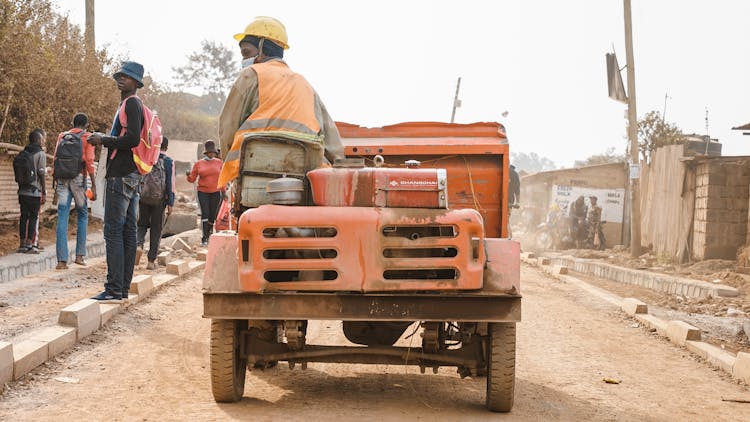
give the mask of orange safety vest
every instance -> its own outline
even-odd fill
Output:
[[[300,75],[292,71],[283,61],[270,61],[251,65],[258,77],[258,107],[237,130],[231,147],[225,158],[218,184],[222,186],[239,176],[239,160],[242,143],[247,133],[267,134],[271,137],[275,134],[305,140],[322,142],[321,129],[320,124],[315,115],[315,92],[306,80]]]

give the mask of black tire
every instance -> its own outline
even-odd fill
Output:
[[[486,388],[486,406],[488,410],[496,412],[508,412],[513,408],[515,376],[516,323],[489,323],[487,383]]]
[[[247,363],[247,359],[240,358],[240,332],[247,329],[247,320],[234,320],[212,319],[211,324],[210,353],[210,367],[212,392],[216,402],[236,402],[241,400],[244,390]]]

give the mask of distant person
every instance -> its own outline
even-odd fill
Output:
[[[516,170],[514,165],[511,164],[509,167],[509,191],[508,200],[510,205],[518,205],[520,201],[520,189],[521,185],[520,181],[520,177]]]
[[[162,137],[161,150],[158,161],[149,173],[142,178],[139,206],[137,241],[139,249],[137,253],[136,263],[138,261],[143,250],[146,232],[150,230],[147,270],[154,270],[158,268],[156,260],[158,253],[162,233],[165,211],[167,216],[171,215],[175,199],[174,190],[174,162],[166,153],[168,146],[168,137]]]
[[[104,236],[106,245],[107,279],[104,285],[104,291],[92,298],[106,302],[118,302],[127,297],[134,270],[137,245],[137,229],[136,218],[138,209],[140,176],[131,150],[139,144],[141,130],[143,123],[143,103],[136,95],[137,89],[143,87],[144,68],[141,64],[126,60],[113,75],[121,95],[119,110],[123,111],[128,123],[124,124],[120,121],[120,111],[118,111],[109,137],[95,132],[87,140],[93,146],[102,145],[107,148],[106,178],[106,190],[104,208]]]
[[[195,163],[191,170],[186,172],[188,182],[193,183],[198,180],[197,192],[201,212],[202,232],[202,238],[201,243],[203,246],[207,245],[215,223],[222,197],[221,190],[218,186],[219,177],[222,167],[222,161],[218,158],[218,152],[214,141],[209,140],[204,143],[204,158]]]
[[[38,237],[38,221],[40,208],[46,201],[46,187],[45,183],[46,169],[46,156],[43,146],[47,134],[41,129],[34,129],[29,133],[27,146],[18,155],[13,162],[15,180],[18,184],[18,201],[20,206],[19,235],[20,245],[16,253],[38,254],[39,250],[34,244]]]
[[[73,128],[66,132],[62,132],[58,136],[53,157],[53,176],[56,189],[57,217],[56,240],[57,270],[67,269],[67,262],[69,257],[67,235],[71,201],[73,200],[77,214],[76,241],[76,257],[74,262],[79,265],[85,265],[86,244],[88,217],[88,207],[86,193],[87,188],[86,177],[89,176],[91,183],[92,201],[96,199],[96,191],[94,157],[94,146],[86,142],[91,133],[86,131],[89,124],[87,114],[79,113],[74,116],[72,124]]]
[[[577,247],[580,247],[582,242],[586,239],[588,233],[586,228],[587,208],[585,204],[585,199],[583,195],[580,195],[570,206],[569,212],[571,228],[570,229],[571,235]]]
[[[589,197],[591,205],[588,211],[588,226],[589,230],[588,235],[588,242],[596,249],[602,250],[605,249],[605,239],[603,231],[601,218],[602,214],[602,207],[597,204],[598,198],[594,195]]]
[[[512,237],[512,233],[510,221],[510,217],[512,213],[512,208],[518,208],[520,200],[520,178],[518,174],[515,169],[515,166],[511,164],[509,167],[509,174],[508,197],[508,237],[511,238]]]

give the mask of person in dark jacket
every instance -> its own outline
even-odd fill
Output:
[[[41,129],[35,129],[30,132],[28,139],[29,143],[24,149],[32,155],[36,179],[31,184],[19,186],[18,192],[18,199],[20,207],[19,235],[20,239],[20,246],[17,253],[25,253],[38,254],[39,250],[34,245],[37,240],[38,217],[40,208],[46,201],[46,187],[45,183],[46,169],[46,155],[43,149],[43,143],[46,137],[46,133]]]
[[[108,137],[96,132],[87,139],[91,145],[102,145],[107,148],[107,162],[104,213],[104,236],[106,245],[107,277],[103,292],[92,298],[100,301],[111,302],[118,302],[127,297],[134,270],[137,244],[137,232],[136,217],[138,208],[140,176],[133,158],[132,149],[140,143],[140,134],[143,123],[143,106],[141,100],[135,96],[137,89],[143,87],[144,68],[141,64],[126,60],[113,76],[121,93],[120,107],[124,107],[127,123],[126,128],[119,122],[119,111]]]
[[[163,199],[163,203],[153,205],[140,201],[139,206],[137,241],[139,249],[137,253],[136,262],[138,262],[144,246],[146,232],[149,231],[149,250],[147,256],[148,260],[147,269],[154,270],[158,268],[156,261],[162,233],[165,211],[167,216],[171,215],[175,199],[174,190],[174,183],[175,177],[173,160],[166,153],[168,146],[168,137],[162,137],[161,150],[158,160],[163,160],[165,177],[165,186]]]

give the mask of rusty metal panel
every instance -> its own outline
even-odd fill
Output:
[[[205,292],[213,293],[224,292],[237,292],[241,291],[240,287],[238,269],[238,246],[237,235],[233,233],[223,232],[212,234],[209,242],[210,246],[207,253],[205,270],[203,280],[203,288]]]
[[[363,321],[447,321],[470,322],[512,322],[521,320],[521,296],[477,294],[442,294],[396,295],[308,293],[270,293],[268,294],[204,294],[204,317],[222,319],[277,320],[340,320]]]
[[[489,238],[485,239],[487,255],[487,262],[484,277],[484,290],[490,292],[499,292],[513,294],[520,294],[520,242],[508,239]]]
[[[365,292],[388,291],[449,291],[482,289],[485,258],[482,221],[479,213],[472,209],[450,210],[352,207],[294,207],[266,205],[245,211],[239,220],[239,240],[250,245],[248,259],[240,261],[240,281],[242,289],[249,292],[272,291],[350,291]],[[383,227],[412,227],[417,228],[436,226],[454,226],[457,234],[446,237],[404,238],[390,237],[383,235]],[[263,234],[268,229],[289,226],[332,229],[336,231],[335,237],[268,237]],[[268,272],[334,271],[337,276],[329,279],[269,281]],[[334,257],[273,259],[265,255],[268,250],[291,250],[296,251],[335,250]],[[402,257],[385,255],[384,250],[389,249],[396,251],[447,248],[454,252],[453,256]],[[410,271],[421,274],[409,277]],[[430,276],[433,272],[446,274]]]

